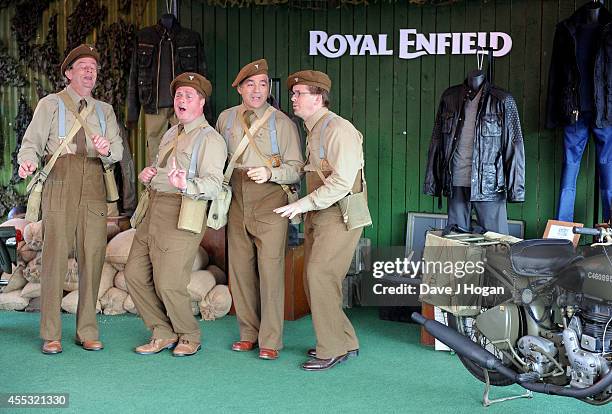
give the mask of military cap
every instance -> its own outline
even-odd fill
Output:
[[[212,85],[210,81],[203,76],[197,73],[186,72],[177,76],[172,82],[170,86],[171,92],[174,97],[176,89],[181,86],[189,86],[193,88],[202,94],[206,97],[210,97],[212,94]]]
[[[82,44],[77,47],[71,50],[65,58],[61,66],[61,73],[63,74],[73,62],[80,58],[85,57],[91,57],[95,59],[99,64],[100,58],[99,54],[93,46],[86,44]]]
[[[231,86],[236,88],[241,82],[250,77],[261,74],[268,74],[268,65],[266,59],[260,59],[246,65],[240,70]]]
[[[331,86],[331,81],[327,74],[319,71],[309,70],[302,70],[294,73],[290,75],[287,80],[287,86],[290,91],[294,85],[301,84],[318,87],[330,92]]]

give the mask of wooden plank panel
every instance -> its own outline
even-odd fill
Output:
[[[405,244],[406,212],[406,182],[413,166],[407,167],[406,163],[407,141],[407,122],[406,118],[407,96],[405,87],[407,79],[407,61],[394,58],[386,58],[393,61],[393,98],[391,108],[391,161],[390,172],[392,201],[390,223],[390,245],[401,245]],[[408,27],[408,5],[401,3],[395,3],[394,10],[393,23],[388,26],[394,28],[394,46],[398,45],[399,30]]]
[[[276,15],[276,31],[277,35],[268,41],[274,41],[276,46],[276,61],[272,74],[280,79],[280,96],[277,98],[281,104],[281,108],[286,111],[290,111],[288,103],[288,96],[286,86],[286,82],[289,72],[288,66],[289,56],[289,51],[287,39],[289,38],[289,27],[287,23],[289,20],[288,8],[274,8]]]
[[[216,31],[214,40],[215,50],[215,91],[214,93],[216,116],[229,106],[228,90],[233,79],[228,76],[229,68],[229,38],[233,33],[229,33],[227,9],[221,8],[214,8]]]
[[[251,42],[253,21],[252,20],[252,8],[240,8],[239,13],[239,67],[237,71],[242,67],[253,60],[252,51],[252,46]]]
[[[249,61],[251,61],[265,57],[268,61],[269,67],[273,67],[269,59],[269,57],[264,51],[264,46],[274,41],[274,35],[270,36],[270,32],[274,33],[274,24],[272,21],[272,28],[266,27],[266,24],[270,24],[267,8],[261,7],[252,7],[251,41],[251,56]]]
[[[327,58],[315,59],[315,69],[320,70],[328,74],[332,82],[332,87],[330,96],[331,100],[330,109],[341,116],[345,116],[340,111],[340,90],[341,92],[340,64],[341,60],[346,60],[351,58],[346,56],[342,58],[328,59]],[[327,11],[326,16],[327,20],[326,31],[331,34],[341,33],[340,26],[340,9],[336,8]]]
[[[239,8],[227,8],[228,26],[227,40],[228,44],[227,53],[227,103],[226,107],[230,107],[240,103],[240,98],[235,89],[230,86],[242,66],[241,64],[240,47],[241,33],[245,31],[240,25],[241,23]]]
[[[426,165],[427,152],[432,131],[421,132],[420,124],[421,102],[421,59],[411,59],[406,62],[407,69],[406,86],[404,90],[407,98],[405,114],[406,120],[406,179],[405,185],[406,207],[407,212],[420,211],[420,199],[427,199],[430,206],[432,202],[431,197],[422,194],[422,187]],[[408,28],[414,28],[418,32],[422,32],[422,8],[414,5],[408,5]],[[427,110],[435,111],[435,107]]]
[[[533,69],[540,66],[540,54],[542,13],[540,9],[530,9],[526,19],[525,67],[522,75],[525,85],[524,94],[524,104],[523,127],[524,131],[526,164],[530,170],[530,176],[526,181],[525,190],[526,194],[525,198],[530,208],[525,209],[523,217],[528,225],[526,236],[531,238],[539,236],[539,224],[543,219],[538,216],[538,196],[541,186],[539,180],[541,169],[538,163],[539,158],[538,133],[540,111],[539,100],[540,72]]]
[[[392,206],[392,182],[393,138],[392,129],[393,125],[394,69],[394,56],[380,56],[380,78],[379,83],[380,97],[378,125],[379,123],[378,148],[378,198],[379,204],[378,223],[378,245],[391,245],[391,227],[394,216]],[[394,25],[393,15],[394,7],[388,4],[381,4],[380,15],[380,31],[388,34],[388,44],[392,45],[396,31],[392,29]],[[377,33],[373,31],[369,33]]]
[[[335,94],[338,100],[340,113],[344,117],[349,120],[353,119],[352,97],[353,85],[353,66],[357,58],[353,57],[345,57],[340,60],[340,77],[339,82],[336,83],[338,93]],[[340,33],[354,33],[353,22],[354,8],[345,7],[340,10]]]
[[[368,90],[366,97],[366,111],[365,142],[364,149],[366,158],[365,169],[368,180],[374,184],[370,190],[369,205],[374,227],[376,233],[372,235],[372,244],[377,246],[379,241],[380,234],[379,207],[379,197],[380,195],[378,187],[379,173],[379,156],[378,152],[379,142],[379,124],[378,124],[380,113],[380,92],[379,83],[381,74],[380,69],[380,58],[376,56],[367,56],[366,61],[366,83]],[[367,33],[378,33],[380,30],[380,3],[367,7]]]

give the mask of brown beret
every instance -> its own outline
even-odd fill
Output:
[[[331,81],[327,74],[319,71],[309,70],[302,70],[294,73],[290,75],[287,80],[287,86],[290,91],[294,85],[301,84],[318,87],[330,92],[331,86]]]
[[[236,87],[244,80],[252,76],[263,74],[268,74],[268,65],[266,59],[260,59],[246,65],[240,70],[231,86]]]
[[[100,58],[99,54],[93,46],[86,44],[82,44],[77,47],[71,50],[65,58],[61,66],[61,73],[63,74],[72,63],[78,59],[84,57],[91,57],[95,59],[99,64]]]
[[[172,82],[170,86],[172,96],[174,96],[176,89],[181,86],[188,86],[192,87],[206,97],[210,97],[212,94],[212,85],[210,81],[203,76],[197,73],[186,72],[177,76]]]

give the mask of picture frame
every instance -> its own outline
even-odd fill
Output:
[[[564,221],[554,220],[550,219],[552,220],[548,220],[544,233],[543,238],[548,239],[563,239],[570,240],[577,247],[580,238],[580,234],[574,234],[572,231],[573,227],[582,227],[585,225],[582,223],[566,222]]]

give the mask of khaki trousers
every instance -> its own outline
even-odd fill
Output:
[[[152,337],[158,339],[174,339],[178,337],[194,342],[201,342],[199,324],[192,312],[190,295],[187,289],[194,261],[203,233],[197,234],[177,229],[178,218],[181,204],[181,195],[151,191],[148,211],[136,231],[124,273],[129,292],[139,313],[148,329],[152,332]]]
[[[65,155],[58,159],[44,185],[42,200],[42,215],[44,234],[41,279],[41,309],[40,336],[45,340],[61,340],[61,303],[69,253],[76,244],[76,259],[78,263],[79,281],[79,296],[76,319],[77,325],[76,338],[82,341],[99,339],[96,312],[97,297],[106,248],[106,193],[103,178],[101,161],[97,158],[90,158],[80,155]]]
[[[358,340],[354,329],[342,308],[342,283],[349,269],[356,248],[362,233],[362,229],[347,230],[338,206],[334,204],[326,209],[308,212],[304,223],[305,263],[304,284],[311,311],[313,325],[317,341],[316,354],[318,358],[325,359],[337,357],[359,348]],[[309,194],[323,184],[316,173],[307,172],[306,176]],[[357,176],[353,188],[354,192],[361,191],[361,175]]]
[[[147,165],[150,165],[154,162],[159,150],[160,143],[163,136],[168,130],[170,127],[176,125],[178,121],[174,113],[174,109],[172,108],[159,108],[157,114],[145,114],[145,127],[147,150]]]
[[[228,218],[228,241],[229,279],[240,332],[240,340],[258,342],[261,348],[282,349],[282,335],[284,319],[284,263],[287,244],[288,220],[273,212],[274,209],[287,204],[287,196],[280,185],[272,183],[257,184],[246,175],[246,170],[238,169],[233,172],[231,182],[233,195]]]

